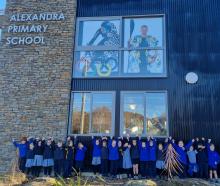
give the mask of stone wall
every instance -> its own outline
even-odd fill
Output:
[[[0,48],[0,166],[0,172],[8,171],[15,155],[15,149],[11,142],[12,138],[18,139],[22,136],[46,136],[44,137],[52,136],[56,138],[63,139],[66,135],[67,131],[68,113],[70,97],[71,82],[72,60],[73,43],[75,20],[76,4],[76,0],[8,0],[5,15],[0,17],[0,24],[3,29],[3,37]],[[47,33],[43,33],[45,40],[45,45],[20,45],[12,46],[6,45],[6,38],[13,34],[7,32],[8,26],[12,24],[9,22],[11,14],[24,13],[41,13],[44,12],[60,12],[64,13],[65,21],[51,21],[45,24],[49,25]],[[19,36],[26,35],[28,33],[20,33]],[[23,23],[15,23],[19,25]]]

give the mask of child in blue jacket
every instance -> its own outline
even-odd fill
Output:
[[[87,150],[87,148],[80,142],[79,142],[76,148],[75,163],[77,171],[79,172],[83,171],[84,165],[85,154]]]
[[[95,139],[92,135],[92,147],[93,145],[92,159],[93,171],[95,175],[98,171],[98,173],[100,172],[101,156],[101,147],[100,140],[96,138]]]
[[[215,150],[215,145],[210,143],[211,141],[211,139],[209,139],[208,142],[208,159],[209,173],[210,181],[212,182],[214,181],[213,179],[213,175],[214,175],[215,182],[218,183],[217,167],[217,165],[218,165],[220,161],[220,157],[218,153]]]
[[[19,150],[19,160],[18,165],[19,163],[19,168],[23,173],[25,172],[26,156],[27,151],[28,147],[28,145],[26,137],[22,137],[20,143],[16,142],[13,138],[13,143],[15,147]]]
[[[49,138],[45,144],[44,145],[43,160],[44,175],[47,176],[51,176],[52,168],[54,165],[54,154],[53,152],[55,147],[55,143],[52,138]]]
[[[110,168],[110,173],[112,178],[116,178],[117,174],[118,165],[119,155],[117,142],[116,140],[111,138],[108,143],[109,154]]]
[[[63,167],[64,157],[64,150],[62,141],[58,141],[54,151],[54,171],[55,177],[60,176],[61,176]]]
[[[149,155],[148,153],[149,158],[147,162],[148,174],[148,175],[150,178],[154,178],[156,175],[156,140],[150,137],[149,141],[148,139],[147,148],[149,149],[148,151]]]
[[[140,173],[142,178],[146,178],[147,174],[147,162],[149,159],[149,148],[147,148],[146,140],[142,139],[143,140],[139,139],[138,143],[139,147],[140,157]],[[133,177],[136,179],[137,179],[137,177]]]
[[[187,145],[184,146],[184,144],[182,140],[181,139],[178,143],[178,145],[176,145],[174,139],[172,139],[172,143],[176,151],[179,156],[179,160],[181,164],[182,170],[181,172],[180,170],[179,176],[180,178],[184,178],[186,177],[187,165],[188,165],[187,156],[186,152],[193,143],[195,141],[194,139],[190,141]]]

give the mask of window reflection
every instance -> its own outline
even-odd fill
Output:
[[[74,93],[73,100],[73,106],[72,123],[73,123],[72,128],[72,132],[75,134],[85,134],[89,133],[89,129],[90,111],[90,106],[91,102],[90,95],[89,93]]]
[[[97,93],[93,95],[93,99],[92,114],[92,133],[107,133],[107,134],[111,133],[110,128],[111,130],[112,118],[112,106],[113,101],[112,98],[112,94],[99,94]]]
[[[113,95],[114,94],[105,92],[105,93],[90,92],[86,93],[80,92],[82,93],[73,93],[72,122],[72,133],[75,134],[85,134],[92,133],[107,134],[107,135],[112,133],[112,115],[114,110],[113,106]]]
[[[123,117],[124,123],[124,127],[123,134],[140,135],[141,135],[143,131],[144,117],[144,95],[142,94],[125,94],[123,98],[124,103],[123,108],[123,112],[124,119]]]
[[[168,135],[167,126],[167,109],[166,111],[167,104],[167,100],[166,93],[164,92],[145,92],[141,93],[123,93],[122,101],[123,107],[123,116],[122,120],[123,128],[123,135],[127,134],[136,135],[140,135],[142,134],[152,136],[166,136]],[[145,126],[143,126],[145,121],[146,122]]]
[[[167,134],[167,123],[166,104],[166,95],[163,93],[147,93],[146,96],[146,114],[147,130],[149,135],[164,136],[168,135]]]

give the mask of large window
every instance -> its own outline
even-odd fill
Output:
[[[77,29],[75,41],[74,64],[73,76],[77,78],[88,77],[144,77],[166,77],[166,55],[164,25],[164,16],[149,16],[147,17],[112,17],[98,18],[78,18],[77,23]]]
[[[114,134],[114,100],[114,93],[112,92],[73,92],[72,95],[72,100],[73,100],[71,108],[72,115],[71,118],[71,132],[74,134],[99,134],[110,135]]]
[[[0,15],[4,15],[5,11],[6,4],[6,0],[1,0],[0,3]]]
[[[121,132],[124,136],[125,134],[136,135],[140,135],[161,136],[168,136],[167,111],[167,96],[166,92],[123,92],[121,95]]]

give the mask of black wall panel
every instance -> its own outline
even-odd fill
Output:
[[[220,0],[78,0],[77,17],[108,16],[139,15],[158,14],[166,14],[167,66],[168,78],[138,78],[134,79],[130,78],[100,79],[73,79],[72,90],[78,91],[81,90],[92,90],[96,91],[113,90],[117,91],[116,102],[116,125],[119,126],[120,91],[131,90],[168,90],[169,130],[171,135],[179,139],[187,139],[198,136],[211,137],[217,142],[220,142],[220,49]],[[195,71],[199,77],[198,83],[191,85],[186,83],[185,78],[186,72]],[[116,127],[116,134],[119,134],[119,127]]]

